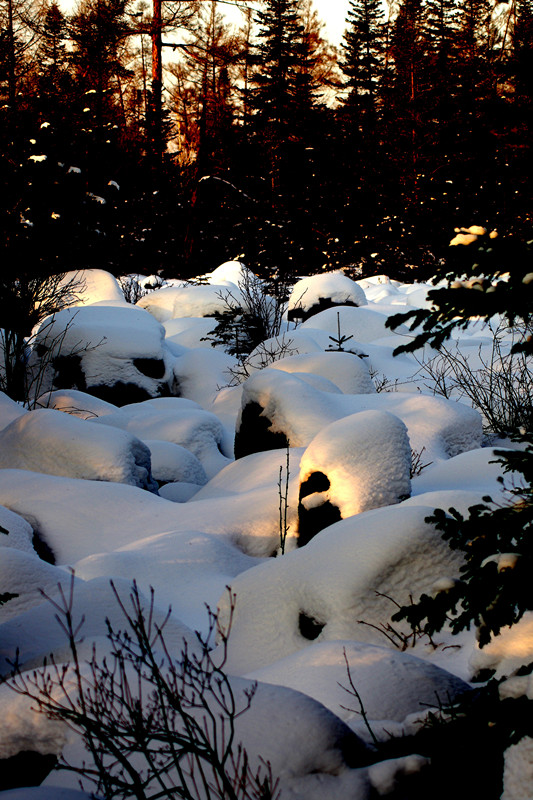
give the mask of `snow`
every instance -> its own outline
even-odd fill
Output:
[[[300,464],[300,485],[304,484],[314,473],[323,473],[329,481],[329,488],[325,491],[306,496],[301,502],[309,509],[308,501],[313,500],[314,507],[327,501],[340,509],[342,519],[370,509],[394,504],[410,494],[410,480],[411,450],[406,428],[399,418],[388,412],[371,410],[357,413],[343,418],[324,427],[314,438],[306,449]]]
[[[26,411],[23,406],[17,403],[7,396],[4,392],[0,392],[0,430],[6,427],[16,419],[26,413]]]
[[[109,431],[93,423],[54,409],[36,409],[18,418],[0,432],[0,468],[9,468],[40,471],[44,473],[82,479],[118,482],[150,490],[158,489],[151,476],[150,450],[138,439],[129,433],[114,428]]]
[[[181,286],[165,287],[155,290],[139,300],[136,305],[145,309],[161,323],[171,319],[187,317],[212,317],[227,310],[227,299],[229,292],[236,301],[241,297],[238,287],[230,283],[228,284],[185,284]],[[213,320],[213,327],[217,324]]]
[[[280,359],[271,364],[271,368],[291,373],[309,373],[321,376],[330,380],[345,394],[370,394],[375,392],[375,388],[364,360],[350,353],[336,352],[322,353],[294,355]]]
[[[325,425],[356,412],[371,410],[387,411],[399,417],[406,425],[411,446],[417,452],[424,450],[424,457],[432,461],[449,458],[461,452],[480,447],[482,440],[482,428],[481,417],[477,411],[445,398],[406,393],[387,393],[351,395],[334,395],[322,392],[311,386],[295,374],[286,374],[268,367],[248,378],[243,388],[241,412],[237,421],[237,429],[241,438],[252,442],[253,432],[252,423],[243,422],[245,406],[256,403],[264,410],[260,414],[272,422],[268,429],[275,433],[284,433],[292,446],[306,446]]]
[[[406,605],[409,599],[429,590],[442,575],[457,574],[461,559],[442,540],[440,536],[424,519],[431,513],[431,508],[394,506],[365,512],[340,521],[321,531],[305,547],[286,553],[284,557],[270,560],[240,574],[230,585],[238,600],[229,645],[229,669],[239,674],[244,674],[309,646],[309,641],[300,631],[300,615],[304,614],[324,626],[316,641],[347,639],[382,644],[384,637],[375,627],[392,615],[393,602]],[[225,597],[221,601],[222,619],[228,610]]]
[[[320,300],[355,303],[325,309],[298,326],[285,321],[281,335],[262,343],[243,363],[204,339],[217,322],[207,315],[224,309],[221,292],[239,296],[239,285],[251,275],[244,264],[227,262],[191,284],[176,280],[146,295],[136,306],[126,305],[116,278],[101,270],[86,271],[79,306],[62,310],[38,329],[36,337],[56,354],[79,356],[83,381],[53,383],[50,373],[34,411],[0,393],[0,527],[0,591],[18,594],[0,607],[0,672],[6,674],[18,646],[23,669],[36,667],[52,652],[59,661],[68,657],[65,639],[45,594],[58,600],[74,580],[74,613],[86,616],[81,654],[109,654],[106,617],[119,627],[124,621],[109,580],[126,599],[135,580],[146,606],[154,589],[154,617],[161,622],[171,607],[167,631],[171,652],[178,654],[184,641],[196,648],[195,630],[208,635],[206,603],[228,621],[228,585],[237,597],[226,667],[238,696],[260,681],[250,710],[238,719],[238,732],[254,765],[260,756],[270,760],[285,800],[361,800],[389,793],[427,764],[418,754],[369,765],[369,734],[349,685],[345,659],[373,729],[381,739],[417,732],[430,706],[462,694],[478,671],[489,669],[510,679],[501,688],[510,696],[533,695],[530,677],[513,674],[523,664],[533,661],[533,613],[480,649],[471,630],[454,637],[446,628],[431,642],[402,623],[389,623],[397,605],[456,581],[462,561],[425,519],[438,507],[466,512],[486,495],[505,503],[501,466],[483,439],[480,414],[462,402],[433,395],[412,353],[392,359],[392,349],[411,335],[404,327],[395,333],[384,326],[389,314],[427,305],[428,283],[403,284],[380,275],[355,282],[336,272],[310,277],[295,287],[306,310]],[[63,754],[78,764],[87,757],[79,737],[28,708],[27,700],[0,686],[0,758],[25,750]],[[0,792],[8,800],[84,800],[74,774],[53,771],[41,787]],[[505,753],[505,799],[527,797],[533,759],[528,739]],[[491,342],[491,332],[476,320],[453,339],[474,366]],[[304,545],[299,537],[304,513],[317,514],[329,503],[342,519],[322,528]],[[290,440],[289,455],[279,438],[262,450],[261,424]],[[304,487],[318,472],[327,482],[309,492]],[[119,408],[117,396],[99,393],[100,387],[124,389]],[[287,532],[284,555],[280,552],[285,501]],[[410,478],[412,452],[420,457],[419,470]],[[158,369],[158,378],[145,374],[147,362]],[[234,460],[234,432],[243,455]],[[416,358],[429,358],[436,353],[426,347]]]
[[[144,310],[125,303],[119,306],[107,305],[91,305],[65,309],[44,320],[35,331],[35,345],[48,348],[52,357],[58,356],[79,358],[83,381],[87,387],[114,387],[118,384],[132,384],[153,397],[168,389],[173,377],[172,372],[173,358],[164,342],[164,329]],[[139,359],[147,359],[160,365],[160,377],[154,378],[139,369],[135,362]],[[85,389],[73,378],[73,385],[62,388]]]
[[[229,457],[221,452],[226,439],[223,425],[214,414],[206,411],[192,401],[182,398],[158,398],[150,401],[123,406],[117,412],[99,417],[94,421],[106,426],[122,428],[140,439],[169,441],[190,450],[200,461],[208,476],[212,477],[229,462]]]
[[[125,304],[124,295],[116,278],[108,272],[100,269],[88,269],[68,272],[62,277],[61,285],[72,290],[72,296],[68,305],[75,306],[90,305],[101,302]]]
[[[449,698],[457,698],[470,688],[468,684],[445,670],[418,657],[383,646],[347,640],[311,643],[307,649],[290,655],[264,667],[252,671],[246,676],[260,681],[295,688],[314,698],[334,712],[364,738],[364,724],[361,718],[361,706],[370,720],[403,722],[408,715],[426,706],[434,706],[437,695],[444,702]],[[359,701],[351,690],[348,668],[355,678]]]
[[[314,306],[319,305],[321,301],[328,300],[337,305],[349,304],[359,306],[366,304],[366,297],[363,289],[340,271],[332,271],[298,280],[293,287],[288,304],[288,311],[293,313],[297,316],[305,316]]]

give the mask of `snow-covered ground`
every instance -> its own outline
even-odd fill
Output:
[[[436,506],[465,511],[487,495],[501,500],[501,468],[483,435],[481,415],[466,404],[433,395],[419,365],[422,354],[393,357],[392,350],[410,334],[403,326],[393,333],[384,324],[390,314],[426,305],[427,284],[400,284],[384,276],[353,282],[338,273],[306,279],[294,288],[291,309],[318,310],[301,323],[285,321],[280,336],[253,352],[244,365],[204,338],[215,326],[225,290],[239,298],[243,267],[232,262],[215,270],[196,286],[176,282],[147,294],[135,308],[122,300],[118,284],[109,274],[93,270],[74,309],[66,309],[36,334],[36,341],[72,359],[61,362],[61,387],[55,388],[50,367],[38,408],[29,410],[0,395],[0,591],[17,595],[0,608],[0,670],[6,676],[18,648],[20,666],[31,671],[52,653],[59,663],[68,657],[67,644],[51,603],[40,592],[57,599],[74,575],[74,613],[84,618],[82,656],[89,657],[93,643],[102,657],[108,650],[106,618],[117,628],[125,623],[109,582],[126,598],[134,579],[146,604],[154,588],[156,621],[172,609],[165,631],[170,650],[178,654],[184,641],[194,648],[194,630],[208,636],[207,603],[225,623],[230,613],[228,585],[236,598],[225,666],[238,693],[259,681],[251,706],[239,722],[238,733],[252,761],[269,759],[284,800],[358,800],[392,791],[396,777],[421,770],[425,760],[414,755],[368,766],[369,724],[377,737],[412,733],[429,707],[461,695],[478,670],[489,668],[502,675],[533,658],[533,624],[529,617],[479,651],[473,631],[454,638],[444,630],[432,646],[424,636],[402,647],[408,628],[387,629],[396,605],[446,586],[458,575],[460,560],[425,519]],[[0,686],[0,759],[27,750],[65,755],[72,763],[86,758],[78,736],[30,708],[29,701]],[[53,770],[40,788],[0,791],[1,800],[78,800],[78,776]],[[491,347],[491,332],[476,320],[456,337],[458,346],[474,356]],[[345,691],[351,680],[362,705]]]

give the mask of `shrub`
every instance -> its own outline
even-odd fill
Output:
[[[36,708],[52,719],[61,720],[81,736],[91,757],[89,764],[73,765],[62,762],[60,768],[69,769],[96,786],[96,792],[107,800],[156,798],[194,800],[276,800],[278,793],[268,765],[252,773],[245,749],[236,741],[235,720],[249,709],[256,688],[237,694],[224,671],[225,655],[234,606],[232,595],[228,628],[222,629],[213,613],[209,610],[209,631],[206,637],[198,636],[199,649],[194,651],[185,644],[178,658],[172,656],[164,640],[164,622],[160,627],[154,620],[153,590],[149,607],[145,609],[135,582],[126,607],[113,585],[114,593],[125,618],[126,628],[117,632],[108,621],[109,658],[99,659],[94,649],[91,660],[83,665],[78,648],[78,636],[84,620],[76,624],[73,615],[73,577],[68,595],[61,588],[58,601],[48,598],[55,608],[70,648],[71,664],[54,663],[28,674],[16,667],[9,684],[16,692],[33,700]],[[207,643],[216,630],[224,653],[221,663],[215,663]]]

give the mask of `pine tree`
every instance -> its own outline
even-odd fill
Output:
[[[345,100],[355,124],[358,120],[364,134],[370,136],[374,130],[377,122],[379,86],[384,70],[385,37],[384,10],[380,0],[351,0],[347,18],[348,25],[342,46],[344,57],[341,67],[347,79],[346,87],[347,95]]]

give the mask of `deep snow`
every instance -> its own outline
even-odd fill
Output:
[[[214,326],[208,315],[223,308],[223,291],[238,295],[245,266],[231,261],[212,272],[201,286],[176,282],[146,295],[135,309],[124,302],[117,282],[102,270],[89,273],[75,308],[60,311],[52,325],[41,326],[41,341],[57,348],[58,330],[68,327],[63,346],[78,348],[86,385],[111,387],[118,381],[151,393],[177,393],[119,407],[76,388],[55,390],[50,379],[37,410],[29,411],[0,394],[0,525],[9,533],[0,535],[0,591],[19,595],[0,608],[0,668],[5,675],[18,647],[23,668],[32,669],[52,652],[59,661],[68,657],[64,637],[39,589],[56,598],[59,585],[67,587],[74,569],[76,614],[86,616],[84,656],[95,642],[99,653],[106,654],[106,616],[119,628],[122,619],[109,584],[111,578],[125,597],[134,578],[145,599],[155,589],[155,615],[162,619],[171,605],[166,639],[177,654],[184,639],[194,648],[196,630],[207,633],[206,603],[228,618],[228,584],[237,597],[226,667],[239,691],[259,680],[258,693],[239,723],[239,734],[252,759],[269,758],[285,800],[362,800],[372,792],[387,794],[399,774],[415,772],[425,763],[418,755],[365,767],[356,761],[369,739],[359,710],[341,687],[348,682],[345,657],[375,732],[411,733],[428,704],[460,695],[478,670],[489,667],[502,676],[533,657],[533,624],[531,615],[479,651],[472,631],[455,638],[443,630],[434,649],[422,638],[406,654],[379,631],[398,604],[443,585],[456,576],[461,562],[424,518],[436,507],[466,509],[488,494],[501,499],[500,467],[483,441],[481,415],[464,404],[431,395],[416,376],[419,366],[413,356],[391,357],[405,329],[393,334],[384,324],[388,314],[426,304],[427,285],[399,283],[380,276],[355,283],[338,272],[299,282],[290,305],[307,310],[320,298],[355,304],[325,309],[298,326],[286,323],[284,357],[261,370],[253,352],[240,383],[235,380],[236,359],[201,339]],[[0,758],[28,749],[83,758],[79,739],[37,713],[4,685],[0,687]],[[40,789],[0,791],[1,800],[79,800],[77,776],[52,771]],[[533,760],[526,745],[511,752],[506,765],[506,799],[517,800]],[[298,513],[315,513],[329,503],[339,515],[304,546],[298,547]],[[271,432],[285,437],[290,445],[289,475],[284,446],[257,452],[257,418],[251,425],[245,408],[258,407]],[[490,334],[476,321],[456,339],[470,353],[490,344]],[[247,455],[234,461],[233,442],[236,429],[246,444]],[[279,550],[285,490],[288,531],[284,555]],[[54,563],[43,562],[33,547],[37,538],[44,542]],[[422,472],[410,476],[411,451],[421,455]],[[321,475],[315,489],[299,498],[300,484]],[[332,349],[340,326],[347,339],[344,353]],[[508,692],[530,693],[529,682],[509,683]],[[148,361],[161,365],[156,377],[145,374]]]

